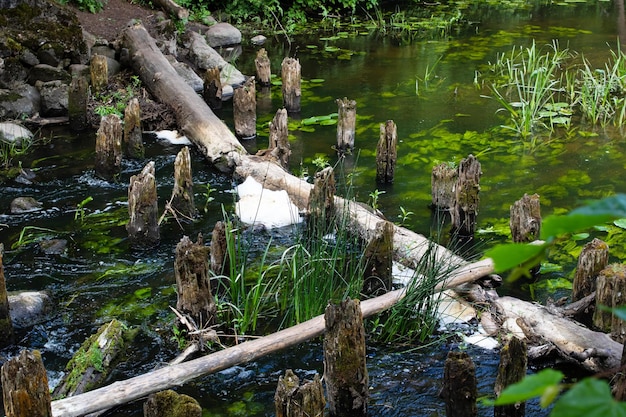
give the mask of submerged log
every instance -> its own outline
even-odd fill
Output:
[[[510,385],[519,382],[526,376],[527,366],[527,346],[525,342],[514,336],[510,336],[500,351],[500,360],[494,390],[496,398],[499,397],[503,390]],[[525,414],[525,402],[512,404],[503,406],[494,406],[494,417],[523,417]]]
[[[376,153],[376,178],[378,183],[393,183],[397,158],[397,128],[395,124],[392,120],[388,120],[385,124],[380,124],[380,136]]]
[[[179,394],[172,390],[165,390],[150,395],[145,403],[143,408],[144,412],[144,417],[202,417],[202,408],[196,399],[184,394]]]
[[[77,75],[73,76],[68,93],[68,106],[69,126],[72,131],[80,131],[84,130],[88,127],[87,116],[87,105],[89,94],[89,83],[87,77],[78,73]]]
[[[101,120],[100,126],[96,134],[96,148],[95,171],[97,176],[107,181],[116,181],[121,173],[122,152],[122,121],[116,114],[111,114],[103,117]]]
[[[4,250],[3,244],[0,244],[0,349],[13,343],[14,339],[14,332],[10,312],[10,308],[6,286],[6,282],[4,274],[3,260]]]
[[[458,176],[458,169],[453,163],[442,163],[433,167],[431,177],[432,206],[440,210],[450,210],[454,207],[455,195],[454,191]]]
[[[539,239],[541,226],[540,200],[538,194],[534,194],[530,196],[527,193],[522,198],[514,203],[510,208],[510,228],[513,242],[518,243],[529,243]]]
[[[379,295],[391,290],[393,278],[392,273],[393,251],[393,223],[386,221],[381,221],[376,227],[377,231],[377,235],[372,238],[366,247],[363,256],[366,261],[366,266],[364,272],[364,279],[363,290],[364,294],[371,296]]]
[[[129,101],[124,113],[124,132],[123,136],[124,152],[125,155],[130,158],[140,159],[144,158],[145,153],[143,141],[143,132],[141,124],[141,111],[138,99],[135,97]]]
[[[4,409],[7,417],[49,417],[53,415],[51,407],[51,399],[46,371],[39,350],[32,351],[22,350],[19,355],[5,362],[2,366],[0,373],[0,382],[2,386]]]
[[[446,416],[451,417],[473,417],[477,415],[477,410],[476,401],[478,396],[475,366],[469,355],[465,352],[450,351],[445,362],[444,369],[442,396],[444,398],[446,406]]]
[[[366,364],[365,331],[363,325],[363,318],[359,306],[359,301],[347,299],[336,305],[331,303],[326,309],[325,314],[326,332],[324,338],[324,376],[328,398],[330,416],[366,416],[369,393],[369,379]]]
[[[249,77],[242,86],[234,90],[233,103],[234,126],[236,135],[243,139],[250,139],[256,137],[256,122],[257,118],[256,111],[256,90],[254,77]]]
[[[353,149],[355,144],[356,120],[356,100],[350,100],[344,97],[343,99],[337,99],[336,102],[338,106],[337,135],[337,149],[341,152],[349,151]]]
[[[203,95],[204,100],[212,110],[222,109],[222,87],[219,67],[215,66],[206,70],[204,78]]]
[[[282,62],[281,68],[282,86],[283,104],[288,113],[299,113],[301,109],[301,66],[298,59],[289,57],[285,57]]]
[[[129,221],[126,226],[132,246],[143,247],[148,247],[156,245],[160,240],[160,232],[157,218],[158,213],[157,189],[156,184],[154,162],[150,161],[143,169],[140,174],[135,175],[130,178],[130,182],[128,190],[128,201]]]
[[[614,339],[620,342],[624,342],[626,335],[626,322],[615,315],[610,311],[605,311],[602,307],[614,308],[624,306],[626,299],[626,264],[611,264],[598,273],[595,304],[595,308],[593,316],[593,323],[595,327],[605,332],[610,332]]]
[[[188,220],[193,220],[197,215],[197,211],[194,200],[193,182],[191,164],[191,160],[189,148],[185,145],[179,152],[176,157],[174,164],[174,185],[171,198],[169,204],[172,211],[178,216],[179,215]]]
[[[461,161],[458,168],[458,175],[457,182],[455,186],[455,199],[453,208],[451,212],[452,224],[452,231],[462,237],[473,237],[476,225],[476,218],[478,213],[479,199],[481,167],[480,162],[472,155],[470,155]]]
[[[100,93],[107,86],[108,82],[108,64],[107,60],[105,56],[96,54],[92,56],[90,64],[90,69],[91,83],[92,93],[96,95]]]
[[[292,370],[287,370],[284,377],[280,375],[274,399],[276,413],[276,417],[323,417],[325,405],[324,392],[322,384],[318,374],[316,374],[313,381],[307,381],[301,386],[298,377],[294,374]]]
[[[269,125],[269,144],[268,149],[273,158],[284,168],[287,169],[289,165],[289,159],[291,152],[288,136],[288,117],[286,109],[283,108],[278,110]]]
[[[607,244],[598,238],[594,238],[592,241],[587,243],[583,248],[578,258],[577,266],[572,286],[572,301],[577,301],[587,296],[596,291],[596,281],[599,274],[608,264],[609,252],[609,248]]]
[[[267,52],[265,48],[261,48],[257,53],[255,60],[255,65],[257,78],[260,86],[265,87],[270,86],[271,82],[271,74],[270,61]]]

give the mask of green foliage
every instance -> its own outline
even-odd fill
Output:
[[[385,191],[381,191],[377,189],[375,190],[369,194],[369,200],[368,202],[372,209],[377,210],[378,208],[379,197],[383,194],[385,193]]]
[[[98,13],[103,9],[107,2],[106,0],[60,0],[60,3],[65,4],[71,3],[75,5],[79,10],[83,11],[87,11],[91,13]]]
[[[86,198],[77,205],[77,211],[76,209],[74,220],[80,220],[81,225],[84,221],[85,213],[85,207],[89,202],[93,201],[93,197],[89,196]]]
[[[5,141],[0,138],[0,169],[8,170],[13,164],[13,158],[20,157],[26,155],[32,147],[34,140],[28,137],[24,137],[19,141]]]

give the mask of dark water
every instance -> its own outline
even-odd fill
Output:
[[[357,100],[357,152],[343,161],[353,180],[353,196],[366,203],[375,190],[384,191],[377,203],[388,218],[395,221],[403,208],[414,213],[405,224],[411,229],[429,236],[434,225],[429,207],[431,166],[444,161],[458,161],[470,154],[478,155],[482,167],[479,239],[486,246],[503,238],[501,231],[508,223],[509,206],[525,193],[540,193],[543,215],[570,210],[588,199],[626,191],[621,175],[626,163],[625,146],[620,129],[582,126],[576,132],[594,131],[593,138],[579,133],[559,136],[531,153],[517,141],[492,128],[502,123],[496,102],[483,97],[490,91],[473,83],[477,71],[485,71],[485,65],[514,45],[545,44],[554,39],[602,66],[621,33],[620,17],[612,2],[595,2],[566,6],[536,6],[524,11],[464,10],[473,24],[448,36],[409,41],[405,33],[388,36],[347,26],[339,30],[349,34],[338,39],[323,40],[334,33],[294,38],[290,44],[282,37],[270,38],[266,46],[276,74],[283,56],[295,54],[301,61],[304,84],[301,119],[337,112],[336,98],[346,97]],[[173,250],[182,234],[209,236],[215,222],[222,219],[221,206],[232,213],[234,202],[232,179],[213,170],[196,152],[192,153],[196,201],[203,214],[200,221],[180,227],[171,219],[163,228],[161,246],[148,252],[129,249],[124,225],[128,179],[142,168],[144,162],[126,162],[118,185],[96,179],[93,169],[95,134],[76,135],[54,130],[42,133],[51,139],[23,163],[37,171],[38,181],[35,185],[4,184],[0,194],[0,243],[5,244],[5,274],[9,291],[49,290],[57,309],[46,322],[18,331],[19,343],[0,352],[0,361],[25,349],[40,349],[53,384],[61,377],[64,366],[81,343],[103,323],[115,317],[141,331],[111,379],[123,379],[155,368],[172,359],[178,352],[170,330],[172,316],[167,306],[175,304]],[[445,341],[433,348],[411,351],[405,347],[372,345],[368,349],[372,416],[444,416],[444,402],[438,398],[445,356],[456,344]],[[210,416],[273,416],[273,394],[278,376],[291,367],[302,379],[322,370],[322,351],[320,341],[315,341],[198,380],[179,389],[197,398]],[[323,155],[335,163],[336,127],[315,125],[313,133],[293,129],[291,169],[294,173],[314,172],[313,158]],[[384,187],[375,183],[374,154],[380,123],[394,119],[400,140],[395,183]],[[162,144],[147,136],[147,157],[156,164],[160,209],[171,194],[173,161],[180,147]],[[273,86],[270,95],[259,95],[259,138],[245,144],[252,152],[267,145],[267,123],[282,104],[279,86]],[[498,353],[468,347],[477,367],[481,395],[488,395],[492,389]],[[25,236],[66,239],[69,247],[63,255],[45,255],[35,242],[13,249],[27,225]],[[7,214],[11,199],[31,194],[45,205],[42,212],[16,216]],[[244,73],[253,74],[254,48],[247,46],[236,64]],[[570,278],[574,257],[550,260],[567,266],[549,278]],[[117,410],[115,415],[141,416],[140,403]],[[85,207],[84,225],[76,217],[76,208],[86,197],[94,197]],[[277,242],[289,240],[290,230],[266,232]],[[207,183],[214,189],[206,214],[203,210]],[[505,289],[511,293],[529,297],[527,285]],[[220,116],[230,125],[231,112],[227,104]],[[529,415],[548,415],[535,405]],[[586,241],[581,239],[569,251],[575,253]],[[428,83],[422,81],[429,70],[435,75]],[[482,408],[479,415],[492,415],[492,409]]]

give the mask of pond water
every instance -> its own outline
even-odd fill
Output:
[[[507,122],[486,85],[474,81],[488,71],[487,64],[513,47],[551,44],[553,39],[601,68],[617,47],[618,36],[624,35],[621,15],[613,2],[592,2],[561,5],[538,3],[527,9],[463,10],[463,15],[472,23],[443,37],[433,34],[424,39],[411,39],[409,32],[397,30],[384,36],[377,31],[350,25],[312,36],[270,38],[265,45],[276,73],[285,55],[299,57],[304,81],[301,114],[291,120],[292,147],[291,170],[296,173],[315,172],[314,158],[323,156],[335,164],[336,125],[302,124],[298,121],[337,112],[336,98],[348,97],[357,101],[356,153],[345,158],[344,164],[352,174],[352,196],[365,203],[378,193],[377,206],[391,220],[398,221],[403,209],[413,213],[403,224],[428,236],[439,230],[430,210],[430,173],[436,163],[460,160],[472,153],[478,157],[483,169],[476,253],[507,236],[509,206],[525,193],[540,193],[543,215],[568,211],[586,200],[626,191],[621,174],[626,163],[622,131],[611,125],[602,128],[574,122],[571,129],[560,128],[539,146],[531,148],[499,125]],[[221,206],[232,213],[234,202],[232,179],[212,169],[197,152],[192,152],[196,203],[203,214],[198,222],[181,227],[172,219],[164,225],[160,247],[147,251],[130,250],[125,239],[127,180],[141,169],[145,161],[125,161],[121,180],[117,185],[96,179],[93,170],[94,133],[77,135],[54,129],[42,133],[49,139],[22,163],[38,171],[35,185],[4,184],[0,196],[0,206],[5,214],[13,198],[29,194],[43,203],[45,210],[20,216],[0,214],[0,241],[5,247],[5,273],[9,290],[49,290],[57,308],[46,322],[18,332],[19,343],[0,352],[0,362],[25,348],[41,350],[52,384],[59,380],[66,362],[83,341],[108,319],[117,318],[141,330],[111,379],[122,379],[148,371],[174,358],[178,349],[171,337],[172,314],[167,307],[176,303],[173,268],[173,249],[182,235],[209,235],[216,221],[222,219]],[[456,344],[449,342],[421,350],[395,346],[369,346],[368,360],[371,384],[371,416],[445,415],[443,401],[438,398],[445,356]],[[200,379],[180,388],[200,401],[209,416],[273,416],[273,394],[278,376],[291,367],[301,378],[322,371],[321,343],[314,341],[280,353]],[[579,240],[564,242],[548,261],[563,268],[548,270],[538,281],[506,286],[502,291],[528,298],[531,293],[540,299],[565,293],[577,254],[591,236],[580,236]],[[398,163],[394,185],[375,184],[375,151],[380,124],[392,119],[398,127]],[[160,209],[171,194],[173,162],[179,148],[146,137],[146,156],[156,164]],[[270,93],[258,94],[259,137],[244,144],[252,152],[267,145],[267,123],[282,104],[279,86],[273,86]],[[498,361],[498,353],[468,347],[477,366],[481,394],[490,394]],[[65,238],[69,245],[62,255],[47,255],[29,238]],[[254,48],[246,45],[236,64],[245,74],[254,74]],[[261,241],[271,237],[276,244],[290,241],[291,229],[261,232]],[[117,410],[114,415],[142,416],[140,403]],[[232,115],[228,102],[219,115],[231,125]],[[528,415],[541,416],[549,414],[532,404]],[[82,211],[76,209],[88,196],[93,198]],[[214,199],[205,205],[207,184]],[[481,408],[480,415],[492,415],[492,409]],[[624,252],[617,244],[615,257]]]

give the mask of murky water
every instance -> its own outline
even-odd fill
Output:
[[[294,37],[290,45],[282,37],[270,38],[265,46],[272,60],[273,72],[277,72],[284,55],[298,56],[305,81],[300,119],[336,113],[335,99],[345,97],[357,100],[357,151],[343,162],[353,173],[353,196],[365,203],[378,188],[378,206],[390,220],[397,220],[402,208],[414,213],[404,224],[418,232],[429,235],[433,226],[430,205],[430,171],[437,162],[460,160],[470,154],[478,155],[484,173],[481,180],[480,241],[503,240],[498,230],[508,225],[509,205],[526,193],[540,193],[543,215],[574,208],[584,200],[626,190],[621,174],[626,163],[626,147],[618,128],[601,129],[583,125],[530,152],[516,141],[493,128],[504,122],[486,88],[473,85],[477,73],[514,45],[547,44],[554,39],[602,66],[621,33],[620,16],[609,1],[567,6],[536,6],[524,12],[463,11],[475,24],[452,36],[408,41],[404,33],[389,37],[351,27],[341,28],[342,36]],[[209,236],[215,222],[222,219],[221,205],[232,211],[234,197],[230,178],[213,170],[198,154],[193,154],[196,203],[203,213],[201,221],[181,227],[171,220],[162,229],[162,243],[157,249],[141,252],[128,249],[124,224],[128,178],[139,171],[144,163],[126,161],[120,184],[98,181],[93,172],[94,134],[76,135],[55,131],[45,133],[53,138],[23,164],[38,169],[38,182],[33,185],[6,184],[0,194],[0,206],[6,214],[12,198],[31,194],[44,204],[44,211],[18,216],[0,214],[0,241],[6,246],[5,273],[9,290],[49,290],[58,308],[48,321],[19,332],[19,344],[0,352],[0,361],[24,348],[40,349],[53,383],[60,378],[64,365],[85,338],[114,316],[142,331],[111,379],[122,379],[151,370],[176,356],[176,347],[167,324],[172,316],[167,307],[176,303],[173,270],[173,249],[183,234]],[[317,340],[286,351],[206,377],[180,388],[200,401],[210,416],[273,416],[273,394],[278,376],[291,367],[301,378],[322,371],[322,347]],[[407,348],[371,346],[368,351],[372,416],[444,416],[443,401],[438,398],[445,356],[454,345],[445,342],[432,349],[407,352]],[[336,126],[311,125],[309,131],[293,129],[291,169],[296,173],[316,171],[311,160],[322,154],[335,163]],[[395,183],[387,186],[376,185],[373,167],[380,124],[388,120],[396,122],[400,141]],[[171,193],[173,161],[179,148],[147,138],[147,157],[156,163],[161,210]],[[252,151],[266,146],[267,123],[282,104],[279,86],[273,86],[270,94],[259,95],[259,138],[245,144]],[[498,359],[497,353],[469,348],[478,368],[481,394],[490,394]],[[32,237],[63,238],[69,242],[63,255],[46,255],[33,243],[13,249],[26,226],[22,240]],[[253,74],[254,48],[246,47],[237,64],[244,73]],[[568,266],[547,277],[566,278],[571,274],[573,256],[550,260]],[[140,403],[117,410],[115,415],[141,416]],[[84,224],[75,208],[88,196],[94,200],[86,205]],[[207,183],[215,190],[204,213]],[[506,288],[508,292],[529,296],[526,288]],[[275,240],[288,239],[289,232],[271,232]],[[231,113],[227,105],[220,115],[230,125]],[[528,415],[548,415],[534,404]],[[574,254],[586,241],[575,242],[569,251]],[[491,409],[481,409],[480,415],[492,415]],[[550,294],[538,292],[539,299]]]

